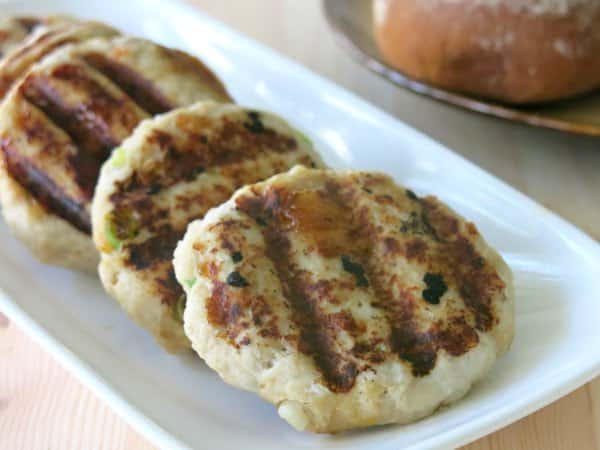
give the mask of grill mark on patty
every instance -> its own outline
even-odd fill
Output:
[[[125,245],[125,249],[127,256],[124,263],[138,271],[152,271],[152,279],[148,281],[155,289],[162,304],[171,308],[175,307],[179,299],[185,294],[183,289],[177,281],[175,277],[174,270],[171,262],[174,250],[178,242],[184,235],[186,229],[174,229],[169,226],[164,226],[157,234],[152,236],[141,243],[129,243]]]
[[[319,296],[313,297],[306,288],[308,284],[308,274],[298,272],[290,262],[290,243],[284,232],[271,225],[262,229],[266,244],[266,255],[272,261],[282,285],[285,298],[289,301],[292,308],[292,319],[299,331],[298,349],[303,353],[310,355],[321,372],[329,388],[334,392],[348,392],[354,385],[358,371],[356,364],[345,355],[335,349],[335,342],[336,326],[330,327],[327,322],[327,315],[319,308]]]
[[[27,101],[46,115],[47,119],[67,134],[78,151],[65,157],[65,165],[87,202],[91,201],[101,166],[121,140],[131,132],[148,111],[152,114],[166,111],[175,106],[142,74],[130,67],[100,54],[92,52],[74,59],[72,63],[64,63],[53,68],[48,75],[33,74],[24,81],[20,92]],[[161,57],[171,64],[177,73],[194,73],[193,68],[197,76],[228,98],[219,80],[200,62],[191,56],[157,46]],[[75,105],[69,105],[68,89],[72,84],[76,92],[85,96],[85,101]],[[60,204],[47,202],[43,206],[51,213],[60,214]],[[140,265],[144,250],[142,246],[133,249],[135,255],[141,255],[134,263]],[[105,79],[119,91],[111,92],[96,78]],[[50,40],[54,33],[46,33],[40,40]],[[154,193],[158,193],[163,187],[157,184],[152,187]],[[85,212],[86,222],[90,220]]]
[[[83,60],[118,86],[136,103],[144,110],[153,115],[159,114],[171,110],[174,106],[154,85],[154,84],[145,78],[136,71],[125,65],[107,57],[99,53],[89,53],[82,56]]]
[[[213,262],[199,266],[198,271],[203,275],[213,280],[213,289],[206,302],[207,319],[210,323],[222,328],[218,334],[238,349],[241,345],[247,345],[251,342],[247,330],[252,324],[258,336],[265,338],[280,339],[282,335],[278,325],[279,319],[264,295],[245,295],[244,290],[231,286],[231,284],[218,279],[219,267]],[[249,228],[247,223],[231,219],[220,222],[213,227],[218,236],[219,247],[231,253],[232,260],[238,270],[245,272],[248,266],[252,267],[254,263],[243,256],[240,252],[234,251],[235,248],[240,248],[243,244],[242,240],[235,239],[231,241],[230,237],[240,231]],[[203,252],[207,251],[203,245],[194,245],[194,251]]]
[[[124,246],[128,253],[127,264],[132,266],[137,270],[143,270],[151,267],[159,262],[171,260],[177,243],[185,233],[185,229],[173,229],[170,225],[166,225],[152,236],[140,243],[129,243]]]
[[[184,235],[185,229],[174,229],[169,225],[156,225],[171,222],[168,210],[162,209],[154,203],[153,196],[164,192],[169,195],[168,189],[179,183],[193,183],[202,172],[218,167],[232,167],[242,162],[258,158],[268,152],[278,154],[297,151],[298,147],[294,139],[266,128],[264,133],[258,136],[248,131],[241,121],[225,119],[222,126],[209,137],[205,137],[207,123],[206,118],[193,116],[184,117],[183,129],[187,131],[184,139],[177,139],[166,131],[156,130],[149,135],[145,144],[159,149],[164,159],[151,171],[137,171],[129,178],[118,183],[116,190],[110,197],[113,208],[113,215],[130,217],[134,216],[138,232],[145,230],[151,235],[142,241],[134,239],[124,245],[125,254],[124,259],[125,264],[137,271],[153,270],[153,281],[165,304],[173,305],[183,292],[179,285],[169,292],[170,284],[163,281],[171,278],[165,274],[171,267],[170,262],[177,243]],[[241,168],[227,172],[226,176],[232,179],[232,185],[215,185],[211,190],[189,191],[176,197],[176,214],[186,214],[185,220],[178,218],[179,223],[187,223],[203,217],[207,210],[228,199],[239,185],[255,182],[274,174],[279,170],[270,171],[264,175]],[[255,299],[244,306],[252,309],[255,318],[260,322],[261,336],[279,336],[276,318],[265,318],[272,313],[266,302]],[[229,300],[218,294],[226,295],[227,290],[223,288],[215,294],[213,301],[229,311]],[[241,331],[241,327],[235,332],[230,330],[229,338],[233,341]],[[231,312],[222,312],[223,317],[229,317]],[[281,161],[273,161],[273,167],[278,166]],[[291,165],[282,163],[286,171]],[[237,317],[234,309],[232,314]]]
[[[292,320],[298,329],[297,344],[299,351],[310,356],[321,373],[326,384],[332,392],[348,392],[354,385],[359,369],[349,356],[336,350],[335,336],[340,327],[336,326],[336,321],[322,310],[319,303],[323,299],[318,295],[313,295],[316,291],[310,288],[309,274],[300,271],[293,265],[291,246],[287,233],[290,225],[281,204],[285,202],[276,191],[270,190],[266,196],[238,198],[237,206],[240,210],[255,220],[265,223],[262,231],[266,246],[266,255],[272,262],[282,286],[284,296],[291,306]]]
[[[48,79],[40,76],[36,77],[30,76],[24,80],[21,89],[26,100],[39,109],[59,128],[68,134],[78,150],[70,155],[66,162],[72,169],[75,181],[82,191],[87,201],[91,201],[101,166],[110,154],[110,150],[116,145],[116,141],[110,134],[105,123],[94,114],[94,107],[100,106],[118,108],[121,103],[109,95],[94,82],[89,82],[90,93],[94,99],[91,108],[83,104],[75,108],[65,104],[59,93],[52,88]],[[71,70],[69,65],[67,71]]]
[[[390,342],[391,349],[403,360],[410,363],[413,375],[418,377],[427,375],[434,369],[439,351],[444,350],[453,356],[461,356],[479,343],[479,337],[474,328],[466,322],[463,316],[450,316],[446,322],[436,320],[428,329],[420,330],[418,312],[424,306],[420,293],[400,285],[395,295],[391,287],[398,284],[397,275],[392,275],[391,279],[383,278],[379,265],[385,262],[390,250],[388,238],[382,238],[380,243],[373,239],[377,232],[366,215],[360,215],[362,222],[358,227],[371,242],[369,253],[365,260],[366,275],[372,282],[377,301],[376,307],[382,310],[391,329]],[[413,234],[421,236],[426,233],[430,238],[430,245],[424,240],[419,238],[419,263],[431,271],[432,264],[446,273],[465,263],[464,258],[452,248],[444,245],[439,236],[458,232],[458,219],[447,215],[440,217],[440,222],[449,226],[437,228],[431,225],[426,211],[421,211],[423,226],[414,227]],[[403,257],[410,261],[414,258],[414,241],[408,240]],[[454,284],[461,295],[460,286],[465,280],[460,277],[453,277]],[[353,204],[353,199],[349,198],[346,203]],[[410,214],[413,219],[420,214]],[[470,308],[463,295],[467,309]],[[432,253],[428,258],[427,249]],[[474,248],[468,243],[474,253]],[[424,228],[427,232],[421,233]]]
[[[441,266],[441,271],[459,293],[466,306],[475,318],[475,328],[480,331],[488,331],[496,324],[497,316],[494,311],[493,298],[495,293],[503,290],[506,286],[498,274],[476,250],[474,246],[459,228],[458,220],[444,211],[443,207],[433,197],[420,200],[423,216],[431,225],[435,229],[438,239],[434,246],[433,263],[430,263],[429,272],[441,272],[436,269]],[[466,224],[467,235],[472,233],[472,227]]]
[[[24,80],[20,90],[25,100],[43,113],[48,121],[66,133],[76,147],[76,151],[68,155],[65,162],[81,191],[84,202],[91,202],[101,166],[114,148],[121,140],[111,132],[110,124],[115,121],[126,130],[131,131],[143,117],[133,112],[131,104],[125,105],[128,100],[110,93],[102,85],[87,74],[84,67],[74,64],[63,64],[54,68],[49,75],[30,75]],[[83,231],[90,232],[90,219],[84,204],[65,195],[58,195],[56,189],[47,195],[43,191],[46,184],[40,184],[34,189],[30,182],[20,180],[20,175],[14,166],[7,166],[16,181],[21,183],[48,211],[57,215],[72,223],[75,227]],[[66,99],[52,86],[52,79],[67,83],[86,93],[87,101],[73,106],[68,104]],[[80,205],[78,213],[73,214],[73,205]],[[54,182],[44,173],[44,179]],[[43,167],[39,167],[37,172],[43,172]]]
[[[116,120],[125,127],[132,130],[142,118],[127,110],[126,99],[111,93],[96,80],[92,78],[83,66],[69,63],[65,63],[54,68],[48,77],[43,75],[31,76],[26,79],[23,85],[23,91],[25,98],[43,111],[56,123],[71,136],[75,144],[79,147],[80,151],[96,155],[99,160],[104,160],[109,156],[111,151],[118,143],[117,137],[113,136],[111,130],[111,123]],[[52,85],[52,80],[63,82],[86,94],[86,99],[82,102],[75,105],[70,105],[64,95]]]
[[[170,261],[162,263],[168,267],[165,267],[166,276],[163,278],[157,278],[157,290],[161,299],[161,303],[170,307],[176,306],[177,302],[185,293],[182,287],[178,282],[175,276],[174,269]]]
[[[278,325],[278,318],[267,301],[263,296],[248,296],[243,294],[239,288],[232,287],[222,281],[214,279],[211,294],[207,299],[205,307],[209,323],[221,328],[218,335],[226,340],[232,345],[237,348],[243,345],[247,345],[251,342],[246,330],[252,325],[257,328],[257,333],[260,337],[278,339],[282,337]]]
[[[372,306],[382,311],[390,331],[388,338],[390,348],[401,359],[409,363],[414,376],[425,376],[434,368],[437,358],[437,338],[435,330],[436,326],[424,331],[419,331],[418,322],[415,312],[418,302],[410,290],[401,288],[399,294],[394,294],[391,288],[397,281],[397,276],[393,275],[391,279],[383,278],[380,265],[386,265],[386,258],[394,246],[390,246],[389,237],[383,237],[379,243],[376,238],[377,232],[369,217],[369,211],[364,208],[357,208],[356,191],[352,190],[345,192],[339,184],[331,182],[325,187],[329,198],[343,210],[358,210],[350,218],[340,223],[341,227],[354,231],[350,234],[353,238],[344,242],[349,251],[355,250],[353,256],[364,269],[365,276],[376,299]],[[371,364],[378,364],[385,359],[377,345],[380,339],[376,337],[363,340],[356,355],[366,360]],[[375,197],[377,203],[393,207],[395,200],[388,194]]]
[[[311,356],[332,391],[341,392],[350,390],[358,373],[382,362],[387,356],[380,350],[381,338],[376,336],[362,336],[360,331],[351,335],[356,341],[352,351],[336,351],[333,337],[318,303],[330,300],[326,294],[312,298],[309,291],[310,282],[308,275],[295,268],[288,235],[292,229],[316,244],[316,248],[324,257],[335,258],[351,255],[352,261],[364,269],[364,275],[368,282],[361,286],[372,291],[375,299],[371,305],[382,312],[391,332],[388,338],[389,348],[402,360],[409,364],[414,375],[420,377],[429,374],[435,366],[439,352],[443,350],[453,356],[463,355],[478,344],[479,338],[476,330],[489,331],[497,319],[492,304],[493,296],[506,287],[495,271],[485,263],[472,244],[462,236],[457,219],[443,211],[438,210],[436,201],[426,200],[421,203],[423,216],[429,230],[431,246],[423,249],[423,259],[418,266],[428,272],[438,268],[465,304],[465,309],[448,313],[444,320],[439,320],[423,328],[420,315],[427,307],[421,296],[421,288],[402,285],[398,274],[386,275],[385,265],[398,257],[411,258],[410,254],[402,256],[402,246],[389,246],[389,237],[379,237],[377,229],[370,219],[368,209],[358,207],[356,196],[360,189],[347,188],[330,181],[304,204],[293,201],[295,193],[286,192],[284,188],[269,188],[263,193],[254,193],[237,199],[237,208],[260,224],[267,248],[266,253],[273,262],[283,286],[286,299],[292,305],[293,319],[300,331],[298,350]],[[385,199],[386,207],[393,207],[394,199],[388,195]]]
[[[115,199],[136,191],[146,191],[150,188],[159,185],[163,190],[183,181],[192,181],[200,174],[211,169],[234,165],[246,160],[256,159],[268,150],[273,153],[279,154],[292,152],[298,149],[297,140],[267,128],[264,133],[256,134],[247,130],[240,121],[223,118],[222,125],[215,129],[214,123],[206,122],[206,118],[196,118],[192,116],[184,116],[183,120],[187,118],[185,138],[177,139],[172,135],[162,130],[154,130],[148,137],[145,145],[159,148],[162,156],[159,164],[153,164],[149,169],[137,170],[127,179],[119,182]],[[230,173],[235,185],[239,186],[248,182],[248,175],[242,171],[241,177],[245,179],[236,180],[235,173]]]
[[[13,149],[7,140],[1,139],[0,145],[6,166],[7,171],[41,204],[52,211],[58,216],[71,223],[74,227],[83,232],[89,234],[91,233],[91,227],[90,218],[83,203],[73,199],[66,195],[60,186],[47,176],[45,172],[37,167],[33,161]]]

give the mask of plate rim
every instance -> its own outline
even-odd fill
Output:
[[[405,123],[355,94],[261,43],[220,22],[183,0],[172,0],[168,7],[193,16],[207,25],[218,30],[289,67],[309,81],[326,87],[344,102],[348,101],[374,112],[406,133],[412,134],[422,141],[434,144],[438,151],[458,159],[467,169],[486,176],[487,180],[511,195],[523,205],[545,211],[546,222],[556,233],[560,231],[575,243],[586,246],[586,250],[592,253],[597,260],[595,266],[600,276],[600,244],[584,232],[508,184],[455,152],[443,144]],[[138,432],[162,448],[179,448],[186,449],[190,447],[146,415],[134,404],[130,402],[102,376],[91,367],[82,356],[78,355],[31,316],[0,287],[0,309],[26,333],[36,341],[83,384],[88,387]],[[435,435],[408,447],[414,449],[432,449],[464,445],[510,424],[532,413],[574,390],[600,374],[600,351],[577,362],[582,368],[577,373],[563,378],[550,388],[545,388],[527,397],[527,401],[516,402],[505,406],[502,411],[484,415],[471,422],[461,424],[453,429],[440,431]],[[160,0],[151,0],[151,4],[165,6]]]
[[[536,113],[530,113],[508,105],[431,85],[416,79],[391,66],[383,60],[370,55],[357,44],[354,40],[338,27],[335,21],[333,12],[330,6],[335,0],[323,0],[322,8],[326,21],[334,36],[334,42],[343,50],[357,63],[387,82],[421,96],[427,97],[451,106],[504,120],[525,125],[569,134],[594,138],[600,138],[600,125],[589,124],[577,122],[570,122]],[[562,100],[564,101],[573,100],[578,97],[584,98],[589,95],[600,95],[600,89]],[[549,102],[550,106],[556,102]]]

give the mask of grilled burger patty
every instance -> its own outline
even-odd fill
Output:
[[[185,331],[197,353],[229,384],[254,392],[277,405],[279,414],[296,428],[320,432],[331,432],[378,424],[410,422],[431,414],[440,406],[455,401],[488,372],[496,358],[509,347],[514,332],[512,274],[500,256],[487,245],[476,228],[433,197],[420,198],[382,174],[363,172],[339,172],[296,168],[287,173],[238,190],[231,200],[191,224],[176,250],[174,262],[176,277],[188,296],[184,316]]]
[[[193,106],[182,108],[143,122],[103,166],[92,208],[92,216],[95,242],[101,253],[100,276],[106,289],[138,324],[150,331],[161,345],[170,351],[182,350],[190,346],[183,332],[182,317],[185,295],[175,279],[172,266],[173,253],[189,222],[202,217],[209,209],[226,201],[237,188],[269,177],[299,164],[316,166],[320,163],[309,142],[280,119],[270,114],[246,109],[235,105],[203,102]]]
[[[95,37],[110,37],[118,35],[118,31],[113,28],[98,22],[84,21],[63,17],[49,18],[45,23],[37,27],[25,40],[8,52],[0,62],[0,98],[6,95],[13,83],[26,73],[30,67],[56,48],[69,43],[82,42]]]
[[[100,167],[117,145],[128,136],[141,120],[180,106],[207,99],[227,101],[229,97],[220,81],[200,61],[180,51],[163,47],[146,40],[129,37],[117,37],[109,39],[95,39],[57,49],[33,67],[9,93],[0,108],[0,200],[6,222],[42,261],[78,269],[95,270],[98,256],[91,239],[90,205]]]

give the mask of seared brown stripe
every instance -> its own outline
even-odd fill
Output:
[[[21,87],[23,94],[28,101],[45,113],[47,117],[70,136],[78,150],[70,159],[70,164],[74,172],[75,180],[89,200],[92,198],[100,168],[118,142],[111,134],[103,115],[114,114],[122,104],[121,100],[114,97],[95,81],[91,79],[77,66],[66,64],[56,68],[52,75],[60,79],[71,81],[82,87],[89,95],[90,101],[76,106],[66,104],[60,94],[52,88],[49,79],[43,76],[30,76],[25,79]]]
[[[290,243],[286,233],[287,223],[281,221],[287,211],[281,210],[282,200],[274,190],[264,197],[247,197],[238,199],[237,207],[254,219],[267,225],[262,229],[266,245],[266,254],[271,260],[281,282],[284,295],[292,307],[292,319],[299,331],[298,350],[312,357],[330,390],[334,392],[348,392],[353,386],[359,371],[355,363],[335,349],[335,335],[339,331],[336,322],[321,310],[319,303],[323,297],[310,295],[316,291],[310,289],[309,274],[298,271],[291,261]]]
[[[293,229],[314,244],[323,257],[341,258],[345,269],[354,275],[357,288],[371,289],[376,299],[371,306],[381,310],[390,327],[389,345],[393,352],[410,365],[415,376],[425,376],[435,367],[438,353],[443,350],[454,356],[461,356],[480,342],[475,328],[487,330],[488,321],[494,317],[490,308],[492,295],[504,286],[496,283],[497,273],[481,272],[481,258],[465,238],[443,243],[441,236],[458,231],[450,216],[429,216],[433,246],[420,263],[429,271],[439,271],[464,300],[467,309],[424,327],[420,312],[426,308],[426,300],[396,275],[389,276],[382,268],[389,259],[403,257],[399,245],[390,245],[390,238],[380,238],[367,210],[358,209],[353,188],[345,192],[335,183],[328,183],[324,190],[298,193],[272,189],[261,196],[240,198],[237,204],[238,208],[262,224],[268,255],[274,262],[288,298],[294,310],[294,320],[302,331],[299,349],[312,356],[333,390],[350,388],[358,372],[383,361],[386,357],[378,349],[379,337],[361,336],[352,352],[365,365],[358,365],[347,355],[337,353],[332,346],[336,330],[329,330],[319,307],[319,295],[313,299],[307,274],[296,271],[291,263],[290,246],[286,233]],[[467,317],[469,309],[474,312],[476,325],[470,324]],[[411,227],[411,231],[419,234],[423,227]],[[393,197],[385,198],[386,204],[393,203]],[[321,295],[321,301],[328,299],[326,292]]]
[[[362,258],[367,275],[378,302],[373,305],[383,311],[391,329],[390,346],[399,357],[411,364],[413,376],[426,376],[435,366],[439,351],[443,350],[454,356],[461,356],[479,343],[479,338],[474,328],[467,323],[463,316],[468,311],[458,312],[456,316],[450,316],[445,322],[437,321],[424,328],[418,314],[423,308],[425,300],[420,292],[405,288],[400,280],[395,276],[382,278],[381,264],[386,265],[386,258],[393,258],[403,257],[414,263],[413,259],[417,259],[419,264],[424,264],[428,271],[442,270],[444,274],[464,263],[462,257],[443,245],[439,236],[444,230],[438,230],[429,223],[429,219],[424,211],[411,213],[408,220],[400,224],[401,233],[417,236],[427,236],[433,248],[428,248],[426,241],[419,237],[408,241],[403,253],[394,238],[383,238],[380,243],[374,238],[378,234],[366,213],[358,215],[359,223],[358,228],[370,244],[365,247],[370,250]],[[422,202],[415,198],[409,196],[419,207]],[[345,203],[354,204],[353,200],[349,197]],[[395,286],[397,293],[392,292]],[[450,280],[458,283],[457,279]]]
[[[83,56],[84,61],[100,72],[118,86],[133,100],[143,109],[152,115],[163,113],[171,110],[174,106],[156,87],[152,82],[148,80],[141,74],[130,67],[108,58],[101,54],[97,53],[90,53]]]
[[[157,263],[167,260],[170,261],[173,256],[173,252],[178,242],[182,237],[186,230],[175,230],[169,226],[165,226],[154,235],[143,242],[139,243],[131,243],[126,245],[126,249],[129,253],[129,257],[126,263],[131,265],[137,270],[142,270],[152,266]]]
[[[316,365],[321,371],[330,389],[334,392],[348,392],[354,384],[358,371],[357,365],[335,350],[335,330],[330,330],[326,322],[326,316],[319,308],[319,297],[313,298],[306,289],[308,285],[307,274],[296,272],[290,261],[290,244],[284,232],[273,226],[268,226],[263,229],[266,245],[266,256],[271,259],[281,281],[285,297],[289,300],[293,310],[292,319],[299,329],[299,350],[313,358]]]
[[[454,286],[475,318],[475,327],[481,331],[488,331],[495,325],[496,315],[493,303],[494,296],[505,288],[505,284],[499,276],[496,270],[479,254],[470,240],[462,234],[457,219],[443,210],[435,199],[427,198],[419,201],[423,216],[434,230],[438,240],[435,244],[433,254],[431,258],[431,271],[443,272],[449,283]],[[476,237],[477,231],[473,224],[469,224],[466,229],[472,234],[471,238]]]
[[[71,39],[64,38],[52,43],[52,45],[47,45],[45,41],[52,39],[57,32],[49,32],[43,34],[33,43],[24,46],[20,46],[17,51],[8,54],[4,63],[5,68],[0,75],[0,97],[4,96],[18,79],[25,74],[32,64],[36,62],[56,48],[69,42]],[[44,50],[38,54],[40,49]]]
[[[126,193],[137,191],[145,191],[156,185],[163,189],[179,183],[183,180],[193,180],[199,174],[211,168],[230,165],[254,159],[267,151],[278,153],[285,153],[297,150],[297,143],[292,137],[280,134],[267,128],[258,134],[249,130],[243,122],[223,118],[220,126],[216,130],[214,123],[191,116],[182,116],[178,125],[186,131],[185,139],[176,139],[172,134],[156,130],[147,139],[147,145],[159,147],[164,155],[161,166],[152,165],[151,171],[139,169],[128,179],[120,183],[115,199]],[[230,175],[236,183],[235,173]],[[242,179],[239,183],[244,184],[248,180]],[[210,132],[210,136],[202,134]]]
[[[75,105],[68,105],[62,95],[52,87],[50,79],[42,75],[28,76],[22,86],[22,91],[26,99],[46,113],[55,123],[69,134],[80,149],[94,155],[103,160],[109,156],[110,152],[119,142],[111,134],[105,118],[115,114],[123,104],[123,99],[115,97],[96,81],[86,74],[82,67],[72,64],[65,64],[55,67],[50,76],[58,80],[64,81],[85,92],[88,98],[87,102]]]
[[[391,331],[389,338],[390,349],[410,365],[414,376],[426,376],[434,367],[437,359],[438,341],[434,327],[420,331],[419,321],[415,313],[420,299],[414,297],[411,292],[401,287],[396,295],[391,289],[398,281],[396,277],[382,279],[381,265],[386,266],[385,256],[398,257],[393,250],[398,248],[393,240],[384,238],[382,242],[382,255],[376,254],[378,243],[376,239],[377,232],[366,209],[356,211],[350,220],[346,220],[337,225],[354,229],[353,241],[347,242],[348,251],[355,249],[353,256],[363,269],[370,288],[376,299],[372,306],[382,311]],[[350,209],[357,208],[353,190],[348,194],[343,194],[339,186],[331,182],[328,186],[329,197],[341,208]],[[367,340],[367,344],[362,346],[362,357],[375,364],[385,356],[373,350],[377,348],[377,342]],[[393,198],[388,195],[376,199],[385,204],[393,204]],[[362,245],[355,245],[358,241]]]
[[[76,201],[65,195],[62,189],[29,159],[13,149],[8,141],[1,139],[0,144],[7,170],[14,179],[20,184],[43,206],[53,213],[67,221],[84,233],[91,234],[91,229],[90,219],[83,203]]]
[[[170,260],[163,262],[165,275],[164,278],[158,278],[155,280],[157,288],[162,304],[172,307],[175,306],[180,297],[185,294],[183,289],[176,279],[173,267]]]

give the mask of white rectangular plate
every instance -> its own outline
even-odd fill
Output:
[[[227,386],[195,356],[167,356],[146,333],[134,326],[103,292],[99,282],[92,277],[40,265],[0,226],[0,308],[31,334],[141,432],[163,448],[236,449],[430,449],[462,445],[526,415],[583,384],[600,372],[600,246],[581,232],[501,182],[426,137],[347,92],[206,17],[185,4],[152,0],[30,0],[2,2],[2,13],[25,12],[33,14],[59,12],[100,19],[115,24],[123,29],[197,54],[221,76],[239,103],[277,112],[310,135],[330,166],[383,170],[420,193],[434,193],[464,215],[475,221],[491,244],[499,249],[516,274],[517,330],[513,349],[497,363],[492,374],[476,387],[467,398],[425,420],[409,426],[390,426],[335,436],[299,434],[277,417],[275,409],[252,395]]]

